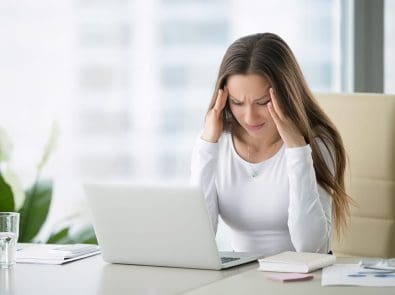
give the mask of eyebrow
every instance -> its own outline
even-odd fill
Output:
[[[259,98],[253,100],[253,102],[254,102],[264,99],[268,97],[270,98],[270,95],[267,95],[263,96]],[[242,101],[229,94],[229,96],[230,98],[239,102],[240,102]]]

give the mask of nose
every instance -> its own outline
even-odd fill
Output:
[[[259,115],[255,107],[250,105],[250,106],[247,107],[245,115],[245,120],[246,124],[251,125],[255,125],[259,123]]]

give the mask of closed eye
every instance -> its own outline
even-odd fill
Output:
[[[242,105],[242,102],[231,99],[230,98],[230,102],[234,105],[239,105],[237,106]]]
[[[257,102],[258,105],[260,105],[264,106],[268,104],[271,100],[268,100],[264,102]]]

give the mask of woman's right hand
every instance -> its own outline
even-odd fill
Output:
[[[223,110],[226,104],[228,96],[228,90],[225,85],[224,90],[219,89],[215,104],[213,108],[207,112],[205,119],[205,124],[203,132],[200,138],[206,141],[214,143],[218,141],[223,131]]]

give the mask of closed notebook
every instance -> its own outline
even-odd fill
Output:
[[[261,259],[259,259],[259,266],[258,270],[262,271],[285,272],[308,273],[321,268],[334,264],[337,258],[333,255],[316,253],[298,252],[294,252],[288,251],[279,254]]]
[[[16,253],[16,263],[27,263],[50,264],[62,264],[77,260],[91,256],[96,255],[100,253],[99,247],[97,245],[81,244],[62,245],[58,244],[22,244],[18,243]]]

